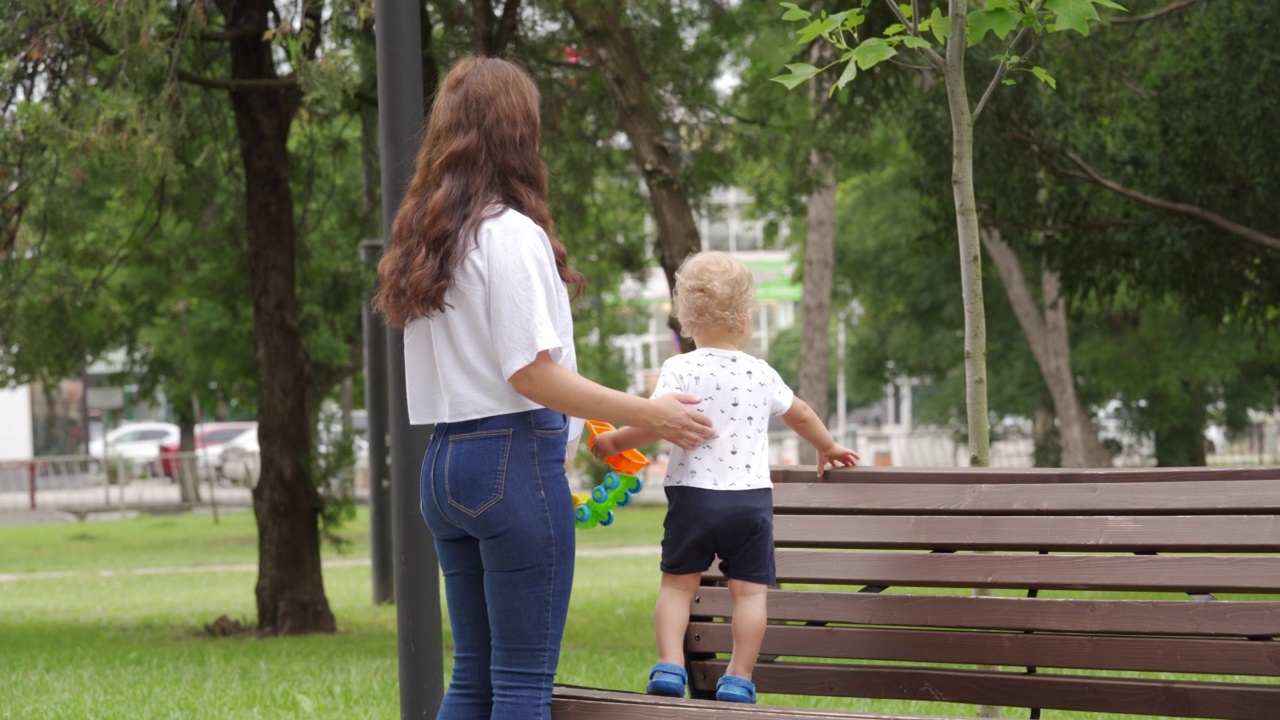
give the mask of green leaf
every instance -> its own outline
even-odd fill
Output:
[[[900,23],[895,23],[886,28],[883,33],[887,37],[903,33],[906,29],[906,27]]]
[[[1010,86],[1016,85],[1016,80],[1012,78],[1006,77],[1001,81],[1003,85]]]
[[[1043,68],[1039,66],[1035,66],[1031,68],[1031,72],[1042,82],[1049,85],[1052,88],[1056,90],[1056,80]]]
[[[951,35],[952,29],[952,24],[950,16],[944,16],[939,8],[935,7],[929,19],[929,28],[937,40],[939,44],[945,44]]]
[[[865,15],[857,11],[849,11],[847,15],[844,13],[839,13],[846,16],[843,20],[843,29],[847,31],[852,31],[865,23],[866,19]]]
[[[906,36],[901,39],[901,44],[912,49],[919,49],[928,48],[932,46],[930,42],[922,37],[912,36]]]
[[[820,36],[826,35],[837,26],[838,22],[830,18],[822,18],[813,21],[796,33],[800,37],[799,44],[803,45],[811,42]]]
[[[806,63],[796,63],[785,66],[790,72],[786,75],[781,75],[770,79],[773,81],[778,82],[789,89],[794,89],[799,85],[814,76],[819,72],[819,68]]]
[[[1128,12],[1128,9],[1111,0],[1092,0],[1095,4],[1104,6],[1110,9],[1118,10],[1124,12]]]
[[[806,20],[812,16],[810,12],[799,7],[795,3],[787,2],[781,2],[780,5],[785,8],[787,8],[787,12],[783,15],[782,20],[789,21]]]
[[[854,58],[860,70],[866,70],[896,55],[897,51],[882,38],[870,38],[858,46],[854,51]]]
[[[1041,21],[1037,13],[1033,12],[1028,12],[1022,16],[1022,22],[1028,26],[1035,34],[1042,34],[1045,30],[1044,26]]]
[[[1089,21],[1098,21],[1099,17],[1092,0],[1046,0],[1045,9],[1051,13],[1056,14],[1056,22],[1051,24],[1050,31],[1075,30],[1086,37],[1089,33]]]
[[[907,19],[911,19],[913,15],[913,10],[912,6],[908,3],[901,3],[899,6],[899,10],[903,17]]]
[[[857,73],[858,68],[855,62],[850,61],[846,63],[844,70],[832,88],[832,94],[837,90],[841,89],[855,78]]]
[[[1018,27],[1022,19],[1019,13],[1009,9],[988,7],[987,9],[979,10],[969,14],[968,39],[969,46],[974,46],[981,42],[987,32],[993,32],[1000,40],[1004,40],[1009,33]]]

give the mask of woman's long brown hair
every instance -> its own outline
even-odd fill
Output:
[[[513,63],[495,58],[466,58],[455,64],[438,90],[432,105],[425,136],[417,156],[415,173],[392,223],[390,241],[378,266],[379,287],[372,304],[390,326],[403,327],[410,321],[446,310],[444,297],[459,263],[472,248],[481,221],[500,213],[503,207],[517,210],[538,224],[549,238],[560,278],[578,293],[586,283],[583,275],[568,266],[566,250],[557,238],[547,205],[548,173],[540,155],[539,93],[531,78]]]

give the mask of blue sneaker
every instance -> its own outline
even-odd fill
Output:
[[[661,662],[653,667],[649,675],[649,682],[646,688],[646,694],[652,695],[683,698],[687,681],[687,674],[684,668],[673,663]]]
[[[720,678],[717,684],[716,699],[720,701],[751,704],[756,704],[756,688],[752,682],[737,676],[726,675]]]

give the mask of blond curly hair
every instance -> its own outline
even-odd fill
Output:
[[[747,330],[750,326],[755,296],[755,286],[753,274],[740,260],[725,252],[709,251],[689,255],[678,268],[673,298],[676,317],[680,323],[682,336],[691,337],[694,333],[711,332],[738,332]]]

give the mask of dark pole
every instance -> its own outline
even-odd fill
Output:
[[[388,405],[395,584],[399,654],[401,719],[435,718],[443,696],[443,645],[437,561],[432,540],[419,513],[419,470],[429,437],[430,427],[409,425],[406,401],[402,330],[387,328]],[[385,0],[375,4],[375,18],[384,238],[389,236],[391,223],[412,173],[424,117],[419,3],[402,0]]]
[[[365,363],[365,387],[369,465],[372,601],[376,606],[394,601],[393,542],[393,528],[387,440],[388,424],[387,343],[385,326],[367,303],[362,316],[363,324]],[[381,255],[383,244],[380,239],[368,239],[361,243],[362,259],[368,266],[375,267]]]

